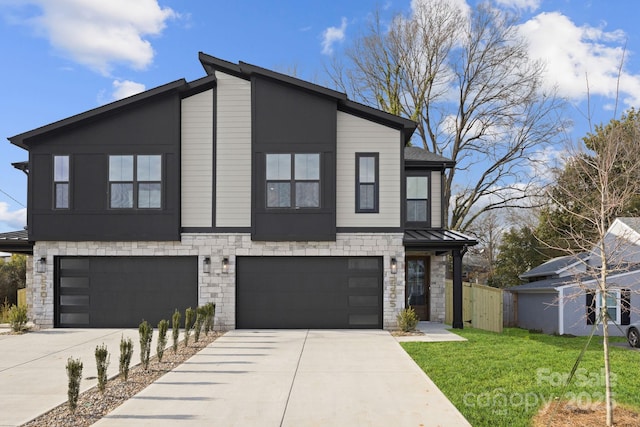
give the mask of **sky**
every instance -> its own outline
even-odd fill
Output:
[[[22,229],[26,224],[27,177],[10,163],[28,160],[28,153],[8,142],[7,138],[181,78],[191,81],[206,76],[198,60],[198,51],[232,62],[242,61],[297,76],[320,84],[330,85],[325,70],[333,56],[339,56],[350,41],[359,36],[377,8],[385,20],[397,13],[411,13],[415,0],[134,0],[0,0],[0,207],[0,233]],[[636,30],[640,1],[634,0],[491,0],[495,5],[520,15],[520,32],[529,42],[530,56],[547,61],[547,84],[555,84],[572,105],[566,112],[575,123],[571,137],[579,140],[589,129],[586,117],[592,117],[592,123],[605,123],[631,106],[640,107],[640,31]],[[591,100],[587,104],[587,79]],[[450,0],[464,6],[464,0]],[[622,73],[617,72],[624,58]]]

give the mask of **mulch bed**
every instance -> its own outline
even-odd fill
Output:
[[[532,426],[537,427],[598,427],[606,425],[606,409],[604,403],[598,403],[582,406],[563,401],[563,402],[554,402],[544,407],[533,419]],[[626,408],[619,406],[615,406],[613,413],[614,426],[619,427],[636,427],[640,425],[640,414]]]

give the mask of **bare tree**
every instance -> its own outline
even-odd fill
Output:
[[[586,279],[578,278],[578,282],[587,290],[586,281],[595,282],[600,309],[597,315],[597,322],[602,328],[605,381],[606,425],[613,425],[613,404],[611,390],[611,372],[609,354],[609,316],[607,298],[615,298],[620,287],[612,281],[612,276],[628,270],[631,261],[638,263],[638,253],[629,250],[640,243],[629,234],[622,233],[614,236],[608,233],[613,220],[637,204],[640,191],[640,149],[637,144],[640,139],[640,117],[632,110],[620,120],[613,120],[605,126],[597,126],[595,132],[584,138],[584,145],[570,147],[571,158],[559,174],[558,182],[549,193],[551,205],[549,218],[561,218],[551,226],[562,227],[556,234],[563,235],[564,241],[557,243],[557,248],[575,254],[586,252],[592,254],[586,261]],[[548,246],[554,247],[553,243],[547,241]]]
[[[553,91],[545,92],[543,85],[544,64],[529,58],[526,41],[518,35],[517,18],[485,4],[479,4],[467,14],[448,0],[425,0],[417,3],[410,16],[397,15],[387,27],[377,13],[364,34],[345,50],[344,58],[335,58],[328,71],[337,87],[357,100],[412,119],[418,123],[415,145],[419,144],[428,150],[456,161],[457,167],[446,171],[444,197],[446,222],[450,228],[465,231],[483,212],[520,205],[536,187],[534,176],[529,173],[529,162],[537,157],[533,154],[557,136],[562,126],[558,110],[564,103]]]

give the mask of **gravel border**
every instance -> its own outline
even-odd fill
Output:
[[[174,353],[172,347],[168,347],[164,353],[162,362],[159,362],[156,355],[150,361],[148,370],[144,370],[140,363],[130,368],[127,381],[123,380],[119,375],[108,380],[104,393],[100,393],[96,386],[80,394],[75,413],[70,413],[68,401],[22,425],[26,427],[49,426],[62,426],[77,427],[90,426],[165,374],[184,362],[214,341],[224,333],[211,332],[207,335],[201,334],[198,342],[194,341],[193,334],[190,338],[188,347],[184,347],[184,340],[179,343],[178,351]],[[111,359],[118,363],[119,353],[112,355]]]

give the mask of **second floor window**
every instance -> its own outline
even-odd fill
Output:
[[[427,176],[408,176],[406,181],[407,207],[407,222],[427,222],[429,210],[428,207],[428,190],[429,180]]]
[[[320,153],[307,153],[293,154],[287,153],[285,154],[266,154],[266,178],[267,194],[266,207],[271,208],[320,208]]]
[[[123,209],[132,208],[147,209],[161,209],[162,179],[162,156],[158,155],[111,155],[109,159],[109,180],[110,208]]]
[[[70,207],[69,196],[69,186],[70,182],[69,177],[69,155],[56,155],[54,158],[54,171],[53,176],[54,180],[54,208],[59,209],[67,209]]]
[[[363,213],[367,212],[372,213],[378,212],[378,153],[356,153],[356,212]]]

